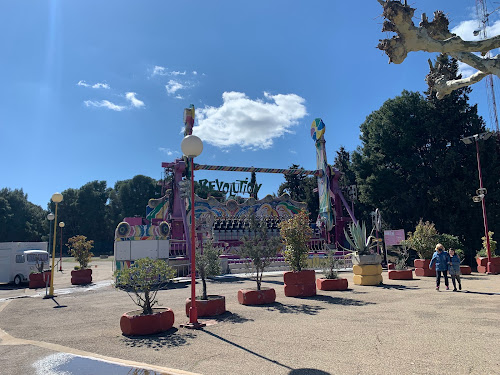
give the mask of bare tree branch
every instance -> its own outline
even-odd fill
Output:
[[[442,11],[434,11],[434,20],[429,22],[426,15],[422,13],[422,20],[417,28],[412,21],[415,9],[397,0],[376,0],[384,7],[383,15],[386,19],[382,31],[395,32],[397,35],[390,39],[381,39],[378,48],[386,53],[389,58],[389,63],[401,64],[405,59],[409,52],[416,51],[436,52],[448,54],[480,71],[467,78],[456,80],[447,81],[442,77],[432,77],[427,79],[430,84],[437,92],[437,97],[441,99],[456,89],[474,84],[489,74],[494,74],[500,77],[500,60],[496,58],[483,58],[472,53],[478,52],[485,56],[491,49],[500,48],[500,35],[479,41],[465,41],[448,30],[449,21]]]

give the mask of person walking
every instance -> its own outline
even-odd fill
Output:
[[[450,249],[449,252],[450,259],[449,266],[449,272],[452,282],[454,288],[453,291],[457,293],[456,282],[457,280],[460,291],[462,289],[461,285],[461,281],[460,274],[461,276],[460,265],[460,259],[459,257],[453,249]]]
[[[435,248],[435,251],[428,268],[432,269],[433,265],[436,264],[436,290],[439,291],[440,285],[441,274],[443,275],[445,283],[446,289],[449,290],[448,275],[447,276],[450,259],[449,254],[445,250],[443,244],[438,243]]]

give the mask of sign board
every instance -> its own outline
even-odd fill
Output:
[[[389,246],[400,245],[401,241],[405,240],[405,233],[403,229],[399,229],[401,230],[388,230],[384,231],[385,246]]]

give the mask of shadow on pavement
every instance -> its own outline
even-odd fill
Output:
[[[289,372],[289,375],[329,375],[332,374],[321,370],[320,370],[308,368],[302,368],[300,369],[296,369]]]
[[[376,304],[373,302],[369,302],[358,300],[346,298],[338,297],[334,297],[326,295],[317,295],[314,297],[309,297],[311,298],[309,299],[322,301],[331,304],[344,305],[359,306],[363,306],[372,304]]]
[[[226,312],[220,315],[212,317],[214,318],[212,319],[218,322],[239,323],[245,323],[243,322],[253,321],[253,319],[249,319],[242,316],[238,314],[227,311]]]
[[[285,368],[293,371],[294,370],[290,367],[285,365],[277,361],[271,359],[255,352],[251,350],[233,342],[218,335],[214,333],[209,331],[204,330],[201,332],[203,332],[226,343],[234,346],[240,349],[257,357],[265,360]]]
[[[181,334],[177,328],[171,328],[170,330],[156,335],[142,336],[123,336],[121,340],[125,345],[132,348],[135,347],[144,347],[158,351],[163,348],[177,347],[185,345],[189,345],[189,341],[197,337],[196,335],[190,332],[181,331]]]
[[[17,286],[14,284],[0,284],[0,290],[23,290],[28,287],[28,283],[22,283],[18,286]]]
[[[382,284],[375,287],[386,289],[406,290],[413,290],[420,289],[419,287],[415,286],[411,286],[396,284]]]
[[[479,292],[473,291],[465,290],[460,292],[463,293],[474,294],[485,295],[500,295],[500,293],[490,292]]]
[[[281,313],[303,314],[310,315],[318,315],[319,311],[325,309],[324,307],[305,305],[307,304],[297,305],[288,305],[277,302],[273,303],[274,304],[262,305],[269,310],[275,310]]]

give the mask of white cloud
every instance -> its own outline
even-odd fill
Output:
[[[176,95],[175,98],[176,99],[184,99],[184,97],[180,95]]]
[[[91,86],[84,81],[85,80],[80,80],[77,84],[78,86],[89,87]]]
[[[186,75],[186,71],[181,72],[179,71],[173,71],[172,70],[171,75],[176,76],[182,75],[182,76]]]
[[[121,111],[127,108],[124,106],[117,105],[107,100],[95,101],[87,100],[83,103],[88,107],[102,107],[110,109],[116,111]]]
[[[458,70],[459,72],[462,76],[462,78],[466,78],[478,71],[465,63],[459,61],[458,64]]]
[[[251,100],[244,93],[236,92],[226,92],[222,93],[223,104],[219,107],[205,107],[197,110],[198,124],[192,132],[208,143],[222,148],[237,145],[243,148],[258,149],[265,149],[271,147],[274,139],[291,132],[291,128],[298,123],[299,119],[303,118],[307,113],[303,98],[294,94],[282,94],[272,95],[265,92],[264,99]]]
[[[164,153],[169,156],[178,155],[180,155],[180,152],[176,151],[172,151],[171,149],[167,148],[160,147],[159,150],[160,151]]]
[[[152,74],[153,76],[158,75],[165,75],[167,74],[165,68],[166,67],[159,66],[155,66]]]
[[[196,71],[192,71],[192,72],[193,75],[197,75],[199,73]]]
[[[464,40],[473,41],[482,40],[482,32],[475,36],[474,33],[475,30],[479,30],[482,26],[478,20],[468,20],[462,22],[457,26],[452,29],[451,32],[456,34]],[[486,33],[488,37],[496,36],[500,34],[500,20],[496,20],[492,25],[486,27]]]
[[[96,89],[101,88],[106,89],[110,89],[110,86],[108,84],[104,83],[97,83],[93,85],[92,84],[92,88]]]
[[[144,102],[136,98],[136,93],[134,92],[127,92],[126,95],[126,99],[130,101],[131,106],[135,108],[139,108],[144,106]]]
[[[166,90],[169,95],[175,94],[178,90],[186,88],[187,87],[180,82],[174,80],[170,80],[167,85],[165,85]]]
[[[85,80],[81,80],[76,84],[79,86],[86,87],[90,87],[96,89],[102,88],[105,89],[110,89],[110,87],[108,84],[104,83],[96,83],[92,85],[88,84]]]

